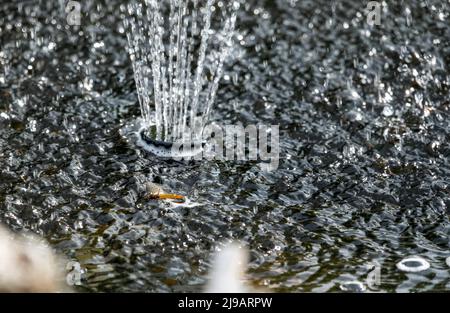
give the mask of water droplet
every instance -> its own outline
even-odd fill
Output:
[[[382,114],[383,116],[388,117],[392,116],[394,114],[394,110],[393,109],[390,105],[386,105],[383,109]]]

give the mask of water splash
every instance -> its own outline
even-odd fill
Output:
[[[132,63],[139,101],[146,132],[153,140],[172,142],[183,138],[196,139],[200,138],[202,130],[209,118],[223,72],[224,63],[229,55],[232,47],[232,38],[236,20],[236,11],[240,5],[236,2],[224,2],[212,0],[201,1],[197,0],[184,1],[180,0],[161,1],[151,0],[131,2],[126,8],[127,14],[124,24],[127,34],[129,52]],[[219,31],[213,30],[216,15],[219,15]]]

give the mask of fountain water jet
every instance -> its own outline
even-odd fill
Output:
[[[124,24],[127,32],[128,48],[133,67],[134,75],[143,121],[143,125],[138,132],[138,144],[148,151],[159,156],[170,156],[172,143],[177,141],[200,142],[200,150],[203,145],[202,132],[209,118],[223,72],[224,61],[229,57],[232,46],[232,40],[236,19],[236,11],[239,6],[238,2],[224,2],[212,0],[170,0],[166,1],[145,0],[138,2],[134,1],[126,7],[127,15]],[[222,14],[218,31],[213,31],[214,13],[220,11]],[[190,153],[196,154],[198,149],[191,149]]]

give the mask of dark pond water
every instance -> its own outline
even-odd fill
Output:
[[[201,290],[208,272],[210,256],[216,244],[229,238],[246,241],[252,254],[248,277],[255,285],[286,292],[359,290],[355,280],[365,285],[373,264],[380,264],[380,291],[442,291],[450,289],[450,270],[445,261],[450,254],[450,143],[450,3],[441,0],[385,2],[379,27],[366,24],[365,1],[276,1],[243,1],[238,19],[239,27],[235,50],[236,61],[228,64],[212,118],[223,123],[280,124],[281,159],[278,170],[264,173],[256,162],[199,162],[186,164],[161,160],[142,152],[122,132],[140,114],[119,6],[122,1],[83,1],[81,28],[66,25],[64,6],[58,1],[1,1],[0,10],[0,221],[17,231],[27,229],[45,237],[54,248],[83,267],[83,277],[79,291],[142,291],[161,292]],[[173,206],[144,199],[146,181],[160,182],[168,189],[189,196],[190,205]],[[413,254],[428,260],[430,269],[417,273],[398,271],[396,263]]]

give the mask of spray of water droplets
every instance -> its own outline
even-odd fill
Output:
[[[133,2],[126,6],[127,16],[123,22],[127,32],[129,53],[131,58],[142,115],[148,133],[156,140],[174,141],[183,138],[197,139],[209,118],[223,71],[224,63],[231,53],[236,18],[237,2],[224,2],[212,0],[171,0],[165,1],[143,0]],[[216,23],[218,30],[213,29]]]

